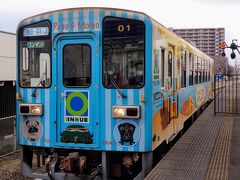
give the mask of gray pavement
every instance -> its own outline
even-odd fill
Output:
[[[240,117],[234,117],[232,133],[231,144],[231,152],[230,161],[229,176],[229,180],[233,180],[240,179]]]
[[[200,180],[204,180],[207,173],[209,165],[214,148],[218,133],[221,126],[222,120],[221,116],[216,117],[213,113],[213,103],[211,103],[209,107],[205,110],[197,120],[190,128],[170,150],[166,155],[156,166],[149,174],[146,178],[146,180],[181,180],[189,179]]]
[[[240,179],[240,114],[236,115],[220,113],[221,114],[214,115],[214,103],[211,103],[190,128],[155,167],[146,178],[146,180],[184,180],[188,179],[201,180],[229,180],[227,179],[234,180]],[[225,111],[225,107],[220,107],[226,104],[231,113],[236,111],[240,112],[240,104],[236,106],[237,101],[233,100],[237,95],[240,100],[240,94],[236,91],[232,94],[228,92],[231,88],[226,88],[227,94],[225,95],[220,94],[219,98],[219,107]],[[230,98],[229,102],[225,101]]]

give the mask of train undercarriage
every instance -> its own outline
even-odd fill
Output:
[[[68,179],[85,179],[143,179],[151,169],[152,165],[152,152],[147,153],[127,152],[93,151],[62,149],[36,148],[26,146],[22,146],[22,174],[29,177],[55,180]]]

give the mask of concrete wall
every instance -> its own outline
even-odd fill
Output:
[[[0,31],[0,81],[9,81],[16,80],[16,35],[14,34]]]

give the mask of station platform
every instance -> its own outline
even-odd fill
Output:
[[[238,115],[214,114],[214,103],[213,101],[198,118],[195,122],[170,150],[148,175],[145,179],[148,180],[184,180],[188,179],[201,180],[233,180],[240,179],[240,116]],[[220,93],[218,98],[224,98]],[[221,107],[223,104],[220,100],[219,102]],[[237,97],[240,93],[236,94]]]

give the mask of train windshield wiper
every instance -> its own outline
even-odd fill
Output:
[[[39,83],[38,83],[33,92],[31,96],[34,97],[36,97],[36,93],[41,83],[42,85],[44,80],[44,79],[46,75],[46,72],[44,72],[41,76]]]
[[[109,78],[112,84],[117,90],[119,94],[120,94],[122,98],[127,98],[126,94],[125,96],[123,92],[116,83],[113,78],[113,76],[107,73],[106,72],[107,78]]]

